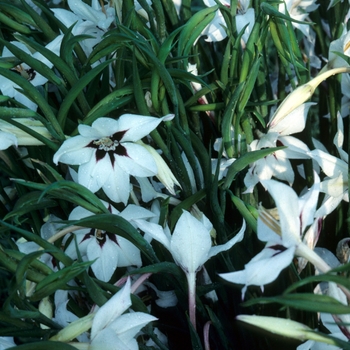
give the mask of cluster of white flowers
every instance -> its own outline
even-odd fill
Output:
[[[233,283],[243,285],[242,300],[249,286],[253,285],[262,288],[275,280],[283,269],[290,265],[296,255],[299,259],[301,269],[305,264],[302,259],[312,262],[319,271],[326,272],[331,268],[314,250],[323,221],[343,200],[348,202],[348,154],[343,150],[344,134],[342,117],[349,115],[350,95],[350,80],[347,74],[342,77],[341,88],[343,94],[342,109],[338,116],[338,131],[333,140],[340,157],[329,154],[318,141],[313,141],[316,149],[312,150],[296,136],[289,136],[304,131],[308,111],[315,104],[299,98],[302,90],[294,90],[293,107],[286,107],[288,97],[272,116],[265,132],[256,130],[257,138],[248,145],[248,152],[277,147],[284,147],[250,164],[244,178],[245,193],[251,193],[260,185],[269,192],[277,207],[278,218],[260,205],[257,223],[257,238],[266,244],[263,250],[244,266],[244,270],[219,274],[222,278]],[[244,220],[240,231],[225,244],[212,246],[213,225],[205,215],[183,210],[172,233],[167,225],[158,225],[159,213],[153,208],[149,210],[139,205],[139,201],[156,201],[157,197],[168,198],[175,203],[180,202],[175,190],[181,190],[180,183],[163,158],[152,145],[150,134],[162,123],[172,123],[174,114],[156,117],[126,113],[116,118],[100,117],[90,125],[79,124],[77,136],[67,137],[54,155],[53,163],[66,171],[68,178],[110,202],[103,201],[106,211],[127,221],[150,242],[154,239],[163,245],[171,254],[175,262],[185,273],[188,283],[190,320],[196,328],[196,274],[210,258],[229,249],[244,238],[246,224]],[[65,328],[53,338],[62,341],[79,340],[89,344],[89,349],[138,349],[135,337],[146,324],[156,320],[152,315],[131,311],[131,282],[129,278],[124,287],[99,309],[93,310],[86,320],[88,327],[67,309],[69,293],[56,292],[54,319]],[[91,269],[96,278],[104,282],[109,282],[118,268],[142,267],[141,251],[131,241],[117,234],[92,228],[74,227],[69,231],[59,224],[53,228],[52,222],[59,222],[59,218],[52,218],[42,229],[42,236],[49,241],[64,235],[63,243],[66,254],[73,260],[93,261]],[[56,18],[76,36],[83,34],[90,36],[79,43],[88,57],[108,29],[116,26],[116,17],[120,16],[117,1],[108,2],[92,0],[90,6],[81,0],[67,0],[70,10],[56,8],[52,10]],[[277,7],[281,14],[290,14],[293,26],[303,34],[312,68],[320,68],[320,59],[314,55],[314,32],[310,26],[299,21],[309,21],[308,14],[318,8],[314,1],[289,1]],[[0,120],[0,150],[13,146],[43,145],[36,138],[4,120]],[[323,73],[326,79],[330,71],[349,66],[337,52],[350,57],[350,30],[331,43],[327,66],[317,79],[316,87]],[[307,160],[314,162],[314,184],[300,196],[292,189],[295,177],[291,160]],[[242,32],[241,45],[244,51],[254,25],[255,11],[249,5],[249,1],[238,1],[235,22],[237,33]],[[0,88],[2,95],[15,99],[21,106],[37,112],[38,105],[10,79],[0,76]],[[223,41],[227,36],[223,10],[218,9],[213,20],[201,33],[207,42]],[[49,80],[24,63],[11,68],[35,87],[45,85]],[[226,178],[228,169],[237,161],[223,152],[221,159],[212,159],[213,176],[219,166],[219,180]],[[16,122],[49,139],[52,133],[38,120],[16,118]],[[13,45],[51,69],[53,65],[47,58],[20,42],[12,41]],[[75,221],[94,215],[83,207],[76,207],[67,218]],[[44,47],[59,57],[63,34]],[[40,249],[38,245],[18,240],[18,250],[27,253]],[[0,345],[4,348],[14,345],[11,338],[1,338]],[[193,192],[198,191],[192,170],[188,170]],[[11,49],[4,47],[2,58],[13,57]],[[50,263],[50,255],[46,254],[41,257],[52,269],[58,269]],[[199,83],[191,82],[194,94],[203,88]],[[215,151],[222,152],[222,141],[218,139],[214,146]],[[204,0],[204,4],[209,7],[216,6],[218,1]],[[189,65],[188,70],[197,76],[196,66]],[[142,188],[139,198],[133,191],[136,187]],[[229,8],[232,3],[222,0],[220,4]],[[186,167],[189,162],[184,152],[182,158]],[[205,94],[199,103],[208,104]],[[325,194],[319,206],[319,193]],[[173,305],[173,298],[163,306]],[[339,291],[331,286],[334,296]],[[208,111],[207,115],[214,119],[214,114]],[[90,335],[84,333],[91,328]]]

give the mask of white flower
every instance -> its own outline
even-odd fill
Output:
[[[156,128],[161,121],[170,119],[173,115],[158,118],[129,114],[125,114],[116,120],[109,118],[99,118],[90,126],[80,124],[78,128],[80,135],[71,138],[65,141],[55,155],[53,159],[56,164],[60,162],[72,165],[79,165],[78,176],[78,182],[93,192],[96,192],[102,188],[108,197],[113,201],[127,203],[130,191],[130,175],[141,177],[147,177],[157,175],[158,171],[157,163],[149,152],[142,146],[136,143],[138,141]]]
[[[92,23],[96,26],[104,31],[108,29],[115,19],[115,9],[108,5],[104,6],[103,1],[96,0],[92,0],[91,6],[88,5],[81,0],[68,0],[68,4],[70,8],[80,19],[88,21]]]
[[[320,191],[326,193],[326,196],[321,206],[315,214],[318,217],[322,217],[331,213],[338,205],[343,200],[349,202],[348,185],[348,154],[342,149],[344,134],[342,118],[338,112],[337,120],[338,122],[338,131],[334,138],[334,143],[337,148],[341,158],[338,158],[318,149],[309,152],[310,156],[319,164],[323,171],[328,176],[321,182]]]
[[[288,135],[304,130],[308,110],[315,103],[304,103],[295,109],[284,118],[275,123],[275,119],[270,122],[267,134],[260,133],[260,138],[254,141],[249,145],[250,151],[252,151],[280,146],[287,146],[286,149],[279,150],[251,164],[249,169],[244,179],[244,182],[247,188],[246,193],[252,192],[254,187],[259,181],[271,179],[273,176],[283,181],[287,181],[291,185],[294,181],[294,173],[289,159],[302,159],[309,158],[309,148],[301,141],[296,138]]]
[[[184,210],[175,227],[173,234],[171,235],[168,228],[164,229],[159,225],[148,222],[137,222],[139,228],[165,246],[172,255],[177,265],[179,265],[185,273],[187,278],[189,291],[189,312],[192,325],[196,327],[195,315],[196,303],[195,305],[196,285],[196,273],[200,270],[207,260],[221,252],[230,249],[233,245],[242,240],[246,226],[244,221],[241,229],[233,238],[223,245],[216,246],[212,246],[211,234],[213,227],[209,220],[202,214],[200,214],[200,220],[196,218]]]
[[[78,230],[74,232],[77,237],[77,241],[80,253],[81,253],[83,260],[91,261],[97,259],[91,266],[94,273],[97,278],[105,282],[109,281],[114,272],[117,267],[136,266],[140,267],[142,263],[139,249],[133,244],[125,238],[106,231],[86,228]],[[152,212],[143,208],[132,204],[127,206],[120,214],[116,209],[107,203],[103,202],[111,213],[122,217],[136,227],[135,220],[139,222],[154,216]],[[93,213],[81,207],[76,207],[69,216],[69,220],[78,220],[93,215]],[[66,250],[66,254],[73,259],[77,259],[77,254],[74,239]]]
[[[248,286],[253,285],[261,286],[262,291],[264,285],[269,283],[275,280],[283,269],[291,263],[295,254],[303,257],[314,264],[322,272],[330,268],[311,248],[302,242],[302,235],[307,227],[310,226],[309,230],[318,232],[321,221],[314,219],[318,197],[318,180],[303,197],[298,198],[295,192],[288,186],[282,183],[272,180],[262,182],[273,198],[277,207],[280,220],[279,222],[270,214],[264,209],[261,210],[258,220],[258,238],[262,241],[268,242],[265,248],[246,265],[244,270],[219,275],[232,283],[243,284],[242,295],[243,299]]]
[[[16,84],[10,80],[0,75],[0,89],[2,94],[13,98],[19,102],[26,106],[30,109],[36,111],[38,105],[32,101],[18,90],[20,87]],[[13,71],[19,74],[30,82],[34,86],[40,86],[46,83],[47,79],[23,62],[19,65],[11,69]],[[32,55],[32,57],[40,61],[44,64],[52,69],[53,63],[47,60],[43,55],[38,52],[33,53],[22,43],[13,41],[9,42],[19,48],[26,53]],[[61,42],[63,37],[62,35],[59,35],[51,42],[44,47],[50,50],[57,55],[59,54]],[[2,57],[14,57],[10,50],[5,46],[2,53]]]
[[[130,291],[130,279],[128,279],[126,285],[100,308],[98,310],[93,320],[91,331],[91,344],[88,350],[98,350],[102,349],[107,350],[117,350],[126,349],[134,350],[138,349],[138,345],[135,336],[144,326],[150,322],[157,320],[157,318],[142,312],[123,313],[131,306]]]

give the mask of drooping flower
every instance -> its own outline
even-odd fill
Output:
[[[296,138],[288,135],[304,130],[308,110],[315,103],[305,103],[296,108],[283,119],[276,122],[273,120],[270,122],[267,134],[259,133],[259,139],[253,141],[249,146],[250,151],[252,151],[280,146],[287,146],[286,149],[279,150],[251,164],[249,169],[244,179],[244,182],[247,188],[246,193],[252,192],[255,185],[260,181],[271,179],[273,176],[283,181],[287,181],[291,185],[294,181],[294,173],[289,159],[305,159],[309,158],[309,149],[303,142]]]
[[[309,154],[320,166],[325,174],[327,175],[320,185],[320,191],[325,193],[326,195],[321,206],[317,211],[315,215],[318,217],[323,217],[331,213],[338,205],[343,200],[349,203],[348,182],[348,155],[342,148],[344,137],[343,123],[342,118],[338,112],[337,120],[338,122],[338,131],[334,138],[334,143],[337,148],[340,158],[331,155],[319,149],[312,150]]]
[[[91,261],[97,259],[91,266],[94,273],[97,278],[103,281],[108,282],[117,267],[136,266],[140,267],[142,263],[139,249],[133,244],[125,238],[106,231],[86,228],[74,231],[77,238],[78,247],[83,260]],[[131,204],[126,207],[122,212],[120,212],[107,203],[103,202],[111,213],[122,217],[136,227],[135,219],[139,222],[154,216],[152,212],[144,208]],[[69,220],[78,220],[93,215],[93,213],[81,207],[76,207],[69,216]],[[73,240],[66,250],[66,254],[73,259],[77,258],[76,246]]]
[[[130,114],[124,114],[119,119],[115,120],[111,118],[99,118],[90,126],[80,124],[78,128],[80,135],[71,138],[65,141],[55,155],[53,160],[56,164],[60,162],[71,165],[79,165],[78,176],[78,182],[93,192],[96,192],[102,188],[108,197],[115,202],[122,202],[126,204],[128,200],[130,191],[130,175],[138,177],[146,177],[158,175],[158,169],[157,164],[150,152],[137,142],[152,131],[164,120],[172,119],[173,115],[169,115],[161,118],[142,116]]]
[[[220,274],[221,277],[233,283],[243,284],[242,295],[243,299],[248,286],[253,285],[261,286],[262,291],[264,285],[270,283],[275,280],[283,269],[290,265],[293,259],[294,255],[301,256],[311,262],[322,272],[329,270],[330,268],[315,252],[302,241],[302,236],[307,227],[316,235],[320,228],[321,220],[314,220],[319,191],[318,186],[319,184],[317,180],[306,194],[299,198],[294,191],[288,186],[274,180],[263,181],[264,186],[272,196],[277,206],[279,217],[279,223],[266,209],[261,209],[258,219],[258,238],[262,241],[267,242],[265,248],[248,263],[245,266],[244,270],[228,273]]]
[[[4,76],[0,76],[0,89],[2,94],[13,98],[19,102],[26,106],[30,109],[36,111],[38,105],[18,90],[20,87],[12,81]],[[19,65],[12,68],[11,70],[19,74],[26,79],[35,87],[43,85],[47,82],[47,78],[46,78],[40,74],[23,62]],[[34,58],[40,61],[51,69],[53,67],[53,63],[46,59],[43,55],[38,52],[33,53],[29,50],[27,46],[20,42],[12,41],[10,43],[21,49],[21,50],[30,55]],[[45,46],[49,50],[58,55],[60,50],[60,47],[63,36],[59,35],[52,41]],[[10,50],[5,46],[2,53],[2,57],[14,57]]]
[[[199,219],[196,218],[187,211],[183,211],[175,227],[172,236],[168,228],[163,229],[160,225],[148,222],[137,222],[139,228],[165,246],[172,255],[177,265],[179,265],[185,273],[187,278],[189,291],[189,307],[190,319],[194,327],[196,327],[195,309],[196,309],[195,299],[196,291],[196,274],[209,259],[221,252],[230,249],[233,245],[242,240],[246,226],[244,221],[241,229],[233,238],[223,245],[216,246],[212,246],[211,232],[213,231],[213,227],[209,220],[202,213]]]

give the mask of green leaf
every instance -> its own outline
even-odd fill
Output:
[[[102,63],[97,66],[87,73],[74,84],[71,88],[69,92],[63,101],[60,107],[57,115],[57,119],[61,126],[65,125],[69,110],[72,105],[78,96],[97,75],[101,73],[103,69],[109,65],[113,60],[108,60]]]
[[[350,307],[327,295],[322,295],[310,293],[300,293],[296,294],[290,294],[274,297],[265,297],[253,299],[243,303],[242,306],[247,307],[258,304],[263,304],[278,303],[288,307],[291,307],[296,309],[314,312],[321,312],[335,314],[350,314]]]
[[[86,262],[75,262],[71,265],[53,273],[46,277],[41,281],[37,285],[34,293],[28,298],[33,302],[41,300],[47,296],[55,293],[59,289],[63,289],[63,290],[67,288],[67,283],[82,273],[92,265],[94,261],[88,261]]]
[[[25,194],[20,197],[16,203],[14,209],[10,213],[6,215],[5,219],[7,219],[15,217],[15,222],[18,222],[18,218],[30,212],[43,209],[57,206],[57,202],[52,199],[45,198],[39,201],[42,193],[38,191],[33,191]]]

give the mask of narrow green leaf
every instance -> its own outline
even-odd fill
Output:
[[[113,60],[107,60],[97,66],[87,73],[72,86],[69,92],[63,101],[60,107],[57,115],[57,119],[60,125],[65,125],[66,120],[70,108],[77,97],[87,86],[91,81],[93,79],[100,73],[101,73],[103,69],[109,65]]]
[[[296,309],[314,312],[322,312],[334,314],[350,314],[350,307],[327,295],[322,295],[310,293],[300,293],[296,294],[290,294],[274,297],[265,297],[253,299],[243,303],[242,306],[246,307],[258,304],[263,304],[278,303],[288,307],[291,307]]]

